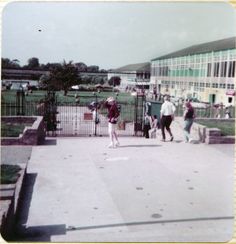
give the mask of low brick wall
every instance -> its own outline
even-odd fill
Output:
[[[1,144],[4,145],[36,145],[41,144],[45,140],[46,132],[45,126],[44,124],[43,117],[41,116],[4,116],[0,118],[2,119],[1,120],[6,123],[32,123],[32,126],[26,126],[23,132],[23,134],[20,134],[19,137],[2,137],[1,140]]]
[[[191,133],[192,137],[200,142],[208,144],[234,144],[235,142],[235,136],[222,136],[221,130],[217,128],[208,128],[205,126],[201,124],[198,123],[205,120],[212,121],[218,121],[216,122],[223,121],[221,122],[229,121],[229,119],[199,119],[195,119],[191,129]],[[182,117],[178,117],[176,119],[175,117],[175,122],[177,122],[180,126],[182,130],[183,128],[183,119]],[[232,121],[234,121],[234,119],[230,119]]]
[[[201,142],[205,142],[207,144],[234,144],[235,142],[235,136],[222,136],[221,130],[217,128],[207,128],[207,127],[197,123],[203,120],[197,118],[193,126],[193,130],[197,131],[199,134],[199,139]],[[207,119],[207,120],[211,121],[215,121],[217,120],[219,122],[219,119]],[[220,119],[220,121],[224,122],[225,121],[229,121],[229,119]],[[231,120],[234,121],[234,119]],[[200,139],[201,137],[201,141]]]
[[[22,186],[26,175],[26,171],[27,165],[20,170],[20,175],[16,183],[14,184],[4,184],[0,185],[0,229],[2,237],[6,240],[11,240],[11,239],[14,235],[16,221],[16,217],[19,206],[20,198],[22,190]]]
[[[192,131],[191,133],[195,134],[196,138],[200,141],[199,142],[205,143],[206,135],[206,126],[199,124],[195,121],[194,122],[191,129]]]

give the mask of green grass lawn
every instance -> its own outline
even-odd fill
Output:
[[[1,164],[1,171],[0,180],[0,184],[11,184],[16,183],[17,180],[19,176],[19,173],[21,169],[18,165],[7,165],[3,164],[2,166]]]
[[[19,134],[23,133],[23,131],[26,126],[30,126],[32,124],[19,124],[7,123],[1,122],[1,137],[18,137],[19,135]]]
[[[234,136],[235,134],[235,121],[230,121],[232,120],[227,121],[215,120],[216,121],[204,120],[200,120],[196,122],[200,124],[201,124],[209,128],[217,128],[221,130],[223,136],[224,135],[229,135]]]
[[[78,92],[74,91],[69,91],[66,97],[63,95],[63,91],[59,91],[57,92],[56,93],[57,97],[57,101],[60,103],[74,103],[75,101],[75,95],[78,94],[80,99],[81,103],[95,100],[95,96],[93,92],[79,91]],[[40,90],[36,90],[38,91],[33,91],[33,93],[29,93],[28,96],[25,96],[25,100],[28,102],[38,102],[42,99],[44,98],[47,93],[46,91]],[[5,103],[15,103],[16,101],[16,91],[8,90],[4,91],[2,91],[2,102]],[[128,93],[126,93],[120,92],[118,96],[117,95],[117,100],[120,102],[134,103],[134,97],[133,97]],[[99,101],[104,100],[109,97],[112,96],[116,98],[116,93],[114,92],[102,92],[100,93],[96,93]]]

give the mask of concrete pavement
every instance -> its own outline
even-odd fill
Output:
[[[220,145],[188,144],[182,143],[183,138],[182,131],[177,128],[177,122],[172,125],[176,140],[172,142],[161,142],[160,137],[155,139],[147,139],[139,137],[120,137],[121,146],[114,149],[107,148],[109,141],[108,137],[88,138],[64,138],[48,139],[48,145],[33,147],[32,155],[28,167],[29,178],[25,186],[25,199],[22,204],[18,226],[18,240],[27,241],[82,242],[180,242],[196,242],[229,241],[233,234],[234,213],[233,209],[234,175],[234,145]]]

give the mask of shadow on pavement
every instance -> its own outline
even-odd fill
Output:
[[[57,145],[57,140],[55,139],[46,139],[42,145]]]
[[[29,173],[31,174],[26,174],[25,179],[23,183],[20,199],[19,204],[16,215],[16,221],[14,235],[9,241],[43,241],[48,242],[51,240],[51,236],[54,235],[58,235],[65,234],[66,232],[66,227],[64,224],[56,225],[48,225],[40,226],[26,227],[27,222],[29,214],[29,211],[31,203],[34,187],[36,181],[37,175],[36,173]],[[40,215],[40,211],[38,214]]]
[[[161,145],[154,144],[152,145],[123,145],[118,147],[122,148],[123,146],[123,148],[128,147],[161,147]]]
[[[26,228],[20,233],[16,236],[14,241],[29,242],[50,242],[51,240],[51,236],[54,235],[65,235],[66,233],[66,225],[64,224],[60,224],[56,225],[52,225],[36,226]]]

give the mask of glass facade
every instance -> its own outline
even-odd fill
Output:
[[[164,93],[168,91],[171,95],[187,96],[204,97],[204,92],[208,90],[208,93],[213,92],[212,88],[219,90],[234,90],[235,88],[234,84],[236,59],[236,49],[230,49],[221,51],[204,53],[178,57],[163,59],[157,59],[152,61],[151,66],[151,78],[152,82],[156,87],[157,81],[161,84],[161,88],[160,92]]]

